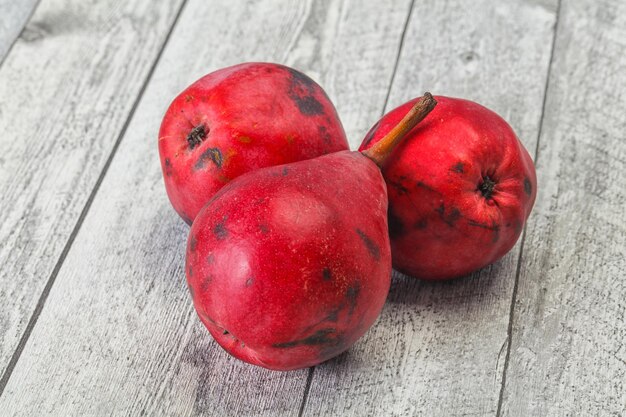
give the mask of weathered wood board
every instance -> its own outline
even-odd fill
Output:
[[[118,415],[299,415],[309,370],[279,374],[234,361],[213,342],[196,317],[184,284],[183,263],[187,228],[169,206],[162,183],[156,143],[159,122],[171,98],[186,85],[209,70],[247,60],[275,60],[294,65],[312,75],[324,85],[329,80],[331,97],[353,108],[347,111],[373,121],[381,114],[410,2],[381,2],[350,11],[348,2],[291,2],[280,5],[273,1],[237,3],[190,0],[185,8],[81,228],[65,260],[38,321],[0,401],[0,408],[10,415],[31,415],[41,411],[53,415],[111,414]],[[357,89],[343,83],[345,70],[352,71],[351,82],[371,89]],[[357,136],[365,134],[362,122],[345,126]],[[362,34],[369,42],[357,44],[353,40]],[[359,57],[367,57],[352,68],[349,63]],[[378,55],[387,65],[374,61]],[[367,103],[373,96],[379,104]]]
[[[626,209],[626,37],[626,3],[618,0],[562,1],[537,161],[539,192],[535,210],[528,227],[515,306],[510,360],[507,369],[502,411],[505,416],[626,416]]]
[[[92,1],[44,0],[0,67],[0,204],[0,306],[0,392],[8,375],[6,371],[17,358],[14,354],[23,336],[30,331],[29,321],[44,300],[48,283],[52,283],[58,263],[75,228],[115,144],[174,21],[181,1],[155,3],[148,0],[139,0],[132,3],[114,0]]]

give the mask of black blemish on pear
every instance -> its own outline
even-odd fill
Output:
[[[207,137],[209,129],[203,124],[199,124],[192,129],[189,133],[186,138],[189,147],[192,151],[196,147],[201,144],[203,140]]]
[[[296,105],[301,113],[306,116],[313,116],[322,115],[324,111],[323,106],[314,96],[315,88],[315,83],[306,75],[294,70],[288,69],[291,75],[287,94]]]
[[[219,240],[223,240],[227,238],[228,236],[228,231],[225,226],[226,217],[223,217],[222,220],[213,227],[213,232],[217,239]]]
[[[359,229],[356,229],[356,232],[359,236],[363,242],[367,249],[370,255],[376,260],[380,260],[380,249],[378,246],[366,233]]]
[[[324,268],[322,272],[322,277],[324,281],[330,281],[332,278],[332,274],[330,269],[328,268]]]
[[[427,228],[428,224],[428,222],[426,218],[423,218],[414,223],[414,229],[421,230],[423,230]]]
[[[524,180],[523,184],[524,186],[524,190],[527,195],[530,196],[532,192],[532,185],[530,180],[527,176]]]
[[[336,345],[339,341],[336,329],[332,328],[325,328],[317,331],[311,335],[305,338],[287,342],[276,343],[271,346],[279,348],[290,348],[302,345],[306,346],[327,345]]]
[[[164,162],[165,168],[165,174],[167,177],[171,177],[172,173],[172,166],[171,161],[169,158],[165,158]]]
[[[464,163],[460,161],[459,160],[451,169],[452,171],[458,173],[464,173]]]
[[[206,162],[211,161],[218,168],[222,168],[223,158],[221,151],[217,148],[209,148],[203,152],[199,157],[195,165],[194,164],[194,169],[198,170],[203,168],[206,166]]]
[[[350,304],[350,309],[348,314],[351,315],[354,311],[356,307],[359,294],[361,290],[361,286],[359,282],[355,282],[349,287],[348,288],[345,295],[346,298]]]
[[[321,125],[318,126],[318,131],[320,136],[325,143],[330,144],[332,139],[326,127],[327,126]]]

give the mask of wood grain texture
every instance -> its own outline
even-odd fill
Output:
[[[59,258],[112,150],[153,63],[161,48],[181,2],[161,2],[157,5],[148,0],[139,0],[132,3],[117,0],[93,1],[46,0],[41,3],[20,38],[0,68],[0,144],[2,148],[0,159],[0,266],[0,339],[0,374],[4,373]]]
[[[539,192],[535,210],[528,227],[515,310],[510,361],[507,371],[503,405],[503,416],[626,416],[626,272],[626,88],[626,3],[618,0],[582,0],[562,2],[538,157]]]
[[[360,342],[346,354],[316,368],[303,415],[382,416],[466,416],[494,416],[497,412],[507,342],[509,318],[519,252],[519,245],[503,260],[467,278],[447,283],[426,283],[396,274],[388,301],[378,322]],[[436,94],[465,97],[479,102],[495,110],[509,121],[529,150],[534,151],[539,127],[555,20],[556,2],[515,1],[494,3],[489,1],[467,2],[444,1],[415,1],[390,96],[388,110],[428,90]]]
[[[245,416],[298,415],[309,370],[286,373],[270,372],[232,359],[213,342],[196,317],[186,289],[183,268],[187,228],[170,207],[162,182],[156,142],[160,120],[170,100],[185,86],[208,71],[246,60],[275,60],[293,64],[323,82],[331,80],[330,96],[350,105],[367,102],[370,97],[385,97],[409,4],[399,7],[392,0],[353,11],[349,2],[251,1],[246,2],[189,0],[72,247],[67,256],[38,321],[0,401],[4,415],[188,415]],[[350,69],[357,78],[359,71],[350,67],[350,61],[359,56],[368,58],[383,57],[389,65],[359,63],[364,78],[354,82],[358,85],[371,85],[374,90],[353,90],[351,85],[343,85],[341,72]],[[365,105],[355,110],[373,120],[382,112],[382,101],[377,106]],[[368,39],[368,44],[354,44],[361,34]]]
[[[2,63],[4,58],[19,35],[33,12],[39,1],[40,0],[0,0],[0,63]],[[23,35],[27,37],[28,33]]]

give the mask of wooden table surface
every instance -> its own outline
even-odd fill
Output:
[[[379,0],[261,1],[205,0],[0,0],[0,416],[410,416],[626,416],[626,3],[622,0]],[[165,193],[157,154],[157,131],[166,106],[179,91],[205,73],[243,61],[274,61],[297,67],[321,83],[335,102],[353,148],[382,113],[425,91],[473,99],[495,110],[511,123],[537,163],[539,188],[536,205],[521,240],[503,260],[463,279],[446,283],[423,282],[395,273],[387,304],[375,326],[348,352],[317,367],[285,373],[269,371],[234,360],[218,347],[196,317],[185,283],[183,268],[187,227],[172,210]]]

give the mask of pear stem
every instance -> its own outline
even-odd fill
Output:
[[[362,151],[362,154],[370,159],[381,168],[382,168],[385,161],[397,144],[401,142],[407,134],[433,110],[437,103],[431,93],[426,92],[415,104],[398,124],[382,138],[370,148]]]

